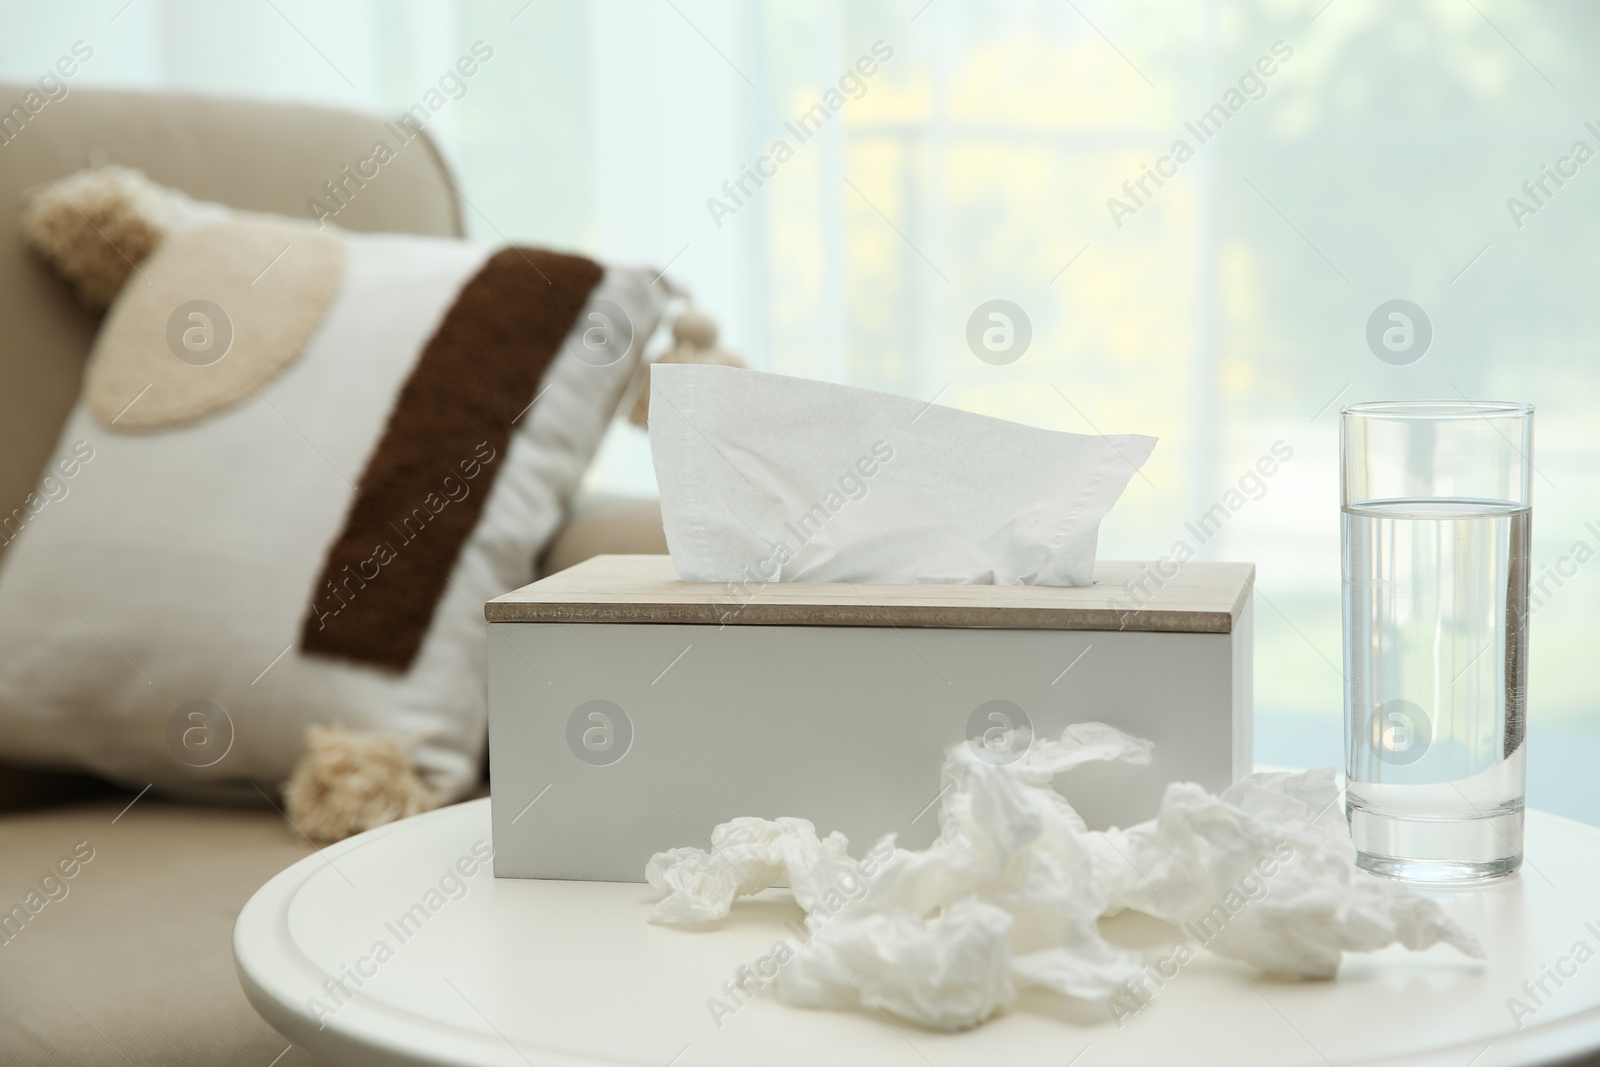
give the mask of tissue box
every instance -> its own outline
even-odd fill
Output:
[[[1092,586],[859,585],[848,583],[705,584],[680,582],[667,556],[600,556],[487,604],[491,783],[495,870],[497,876],[640,881],[650,855],[675,846],[706,847],[713,826],[737,816],[807,817],[821,833],[842,830],[858,853],[892,830],[904,847],[923,848],[935,838],[945,746],[964,741],[989,760],[1006,761],[1008,728],[1029,725],[1037,736],[1056,736],[1072,722],[1098,720],[1156,742],[1150,767],[1088,765],[1060,777],[1055,785],[1097,830],[1150,818],[1167,783],[1187,779],[1216,792],[1252,769],[1251,563],[1097,562]]]

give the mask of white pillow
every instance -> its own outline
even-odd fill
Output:
[[[334,724],[394,737],[411,746],[412,760],[441,798],[457,796],[478,780],[486,738],[483,603],[532,579],[533,561],[561,520],[660,315],[666,294],[649,271],[608,268],[535,386],[510,409],[527,408],[500,450],[486,424],[483,444],[440,458],[456,478],[417,502],[416,526],[448,510],[484,505],[446,570],[449,579],[419,625],[395,615],[388,601],[406,601],[414,616],[420,598],[378,562],[376,576],[333,593],[326,576],[330,547],[356,523],[357,485],[369,492],[392,412],[435,333],[495,251],[453,240],[326,230],[344,243],[342,282],[297,359],[269,367],[244,397],[185,424],[129,431],[96,415],[82,398],[67,423],[34,505],[0,519],[12,543],[0,567],[0,755],[9,760],[87,769],[127,784],[200,794],[247,793],[281,784],[301,755],[308,726]],[[415,630],[416,654],[379,662],[359,651],[306,652],[317,622],[346,604],[368,629],[388,610],[397,634]],[[162,290],[183,270],[169,241],[139,267],[145,281]],[[138,319],[135,304],[146,285],[135,275],[124,287],[101,334]],[[482,359],[525,342],[490,328]],[[534,283],[509,296],[534,308],[545,292]],[[236,336],[225,359],[250,359],[250,336]],[[553,270],[551,254],[528,250],[515,255]],[[397,526],[392,553],[417,552]],[[207,299],[208,281],[190,278],[194,299]],[[604,334],[607,325],[631,325],[631,332]],[[411,438],[420,424],[413,395]],[[389,471],[393,485],[415,473]],[[462,399],[453,411],[459,440]]]

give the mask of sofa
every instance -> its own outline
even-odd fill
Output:
[[[24,926],[0,929],[0,1064],[128,1065],[236,1064],[285,1067],[323,1062],[286,1042],[250,1009],[234,975],[230,934],[241,905],[272,875],[313,850],[273,807],[198,807],[53,769],[10,765],[0,736],[0,913],[15,907],[65,860],[75,868]],[[6,512],[34,487],[74,400],[99,318],[81,306],[66,284],[27,253],[17,236],[17,213],[23,190],[96,163],[123,163],[201,199],[298,216],[329,175],[373,144],[383,120],[372,116],[304,105],[76,88],[6,135],[0,147],[0,463],[0,500]],[[460,236],[464,219],[456,181],[431,142],[423,150],[402,153],[340,213],[339,225],[358,230]],[[596,497],[575,502],[568,522],[537,564],[547,574],[602,552],[665,552],[658,505],[654,501]],[[22,98],[24,87],[0,85],[0,102]]]

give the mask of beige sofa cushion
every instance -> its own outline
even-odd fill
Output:
[[[0,914],[20,905],[80,842],[94,854],[69,880],[55,876],[67,893],[43,905],[24,925],[0,926],[0,1063],[90,1067],[147,1064],[181,1067],[235,1063],[267,1067],[289,1045],[250,1008],[234,973],[230,951],[233,922],[248,897],[275,873],[313,851],[274,811],[178,806],[131,794],[78,806],[0,818]],[[277,1059],[275,1067],[302,1067],[323,1062],[297,1048]]]

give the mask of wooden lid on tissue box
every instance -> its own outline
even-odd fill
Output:
[[[1097,561],[1092,586],[1069,587],[924,584],[906,585],[835,583],[692,583],[680,581],[667,555],[601,555],[490,601],[484,613],[490,623],[613,623],[783,625],[1098,630],[1230,634],[1248,603],[1256,568],[1251,563]]]

